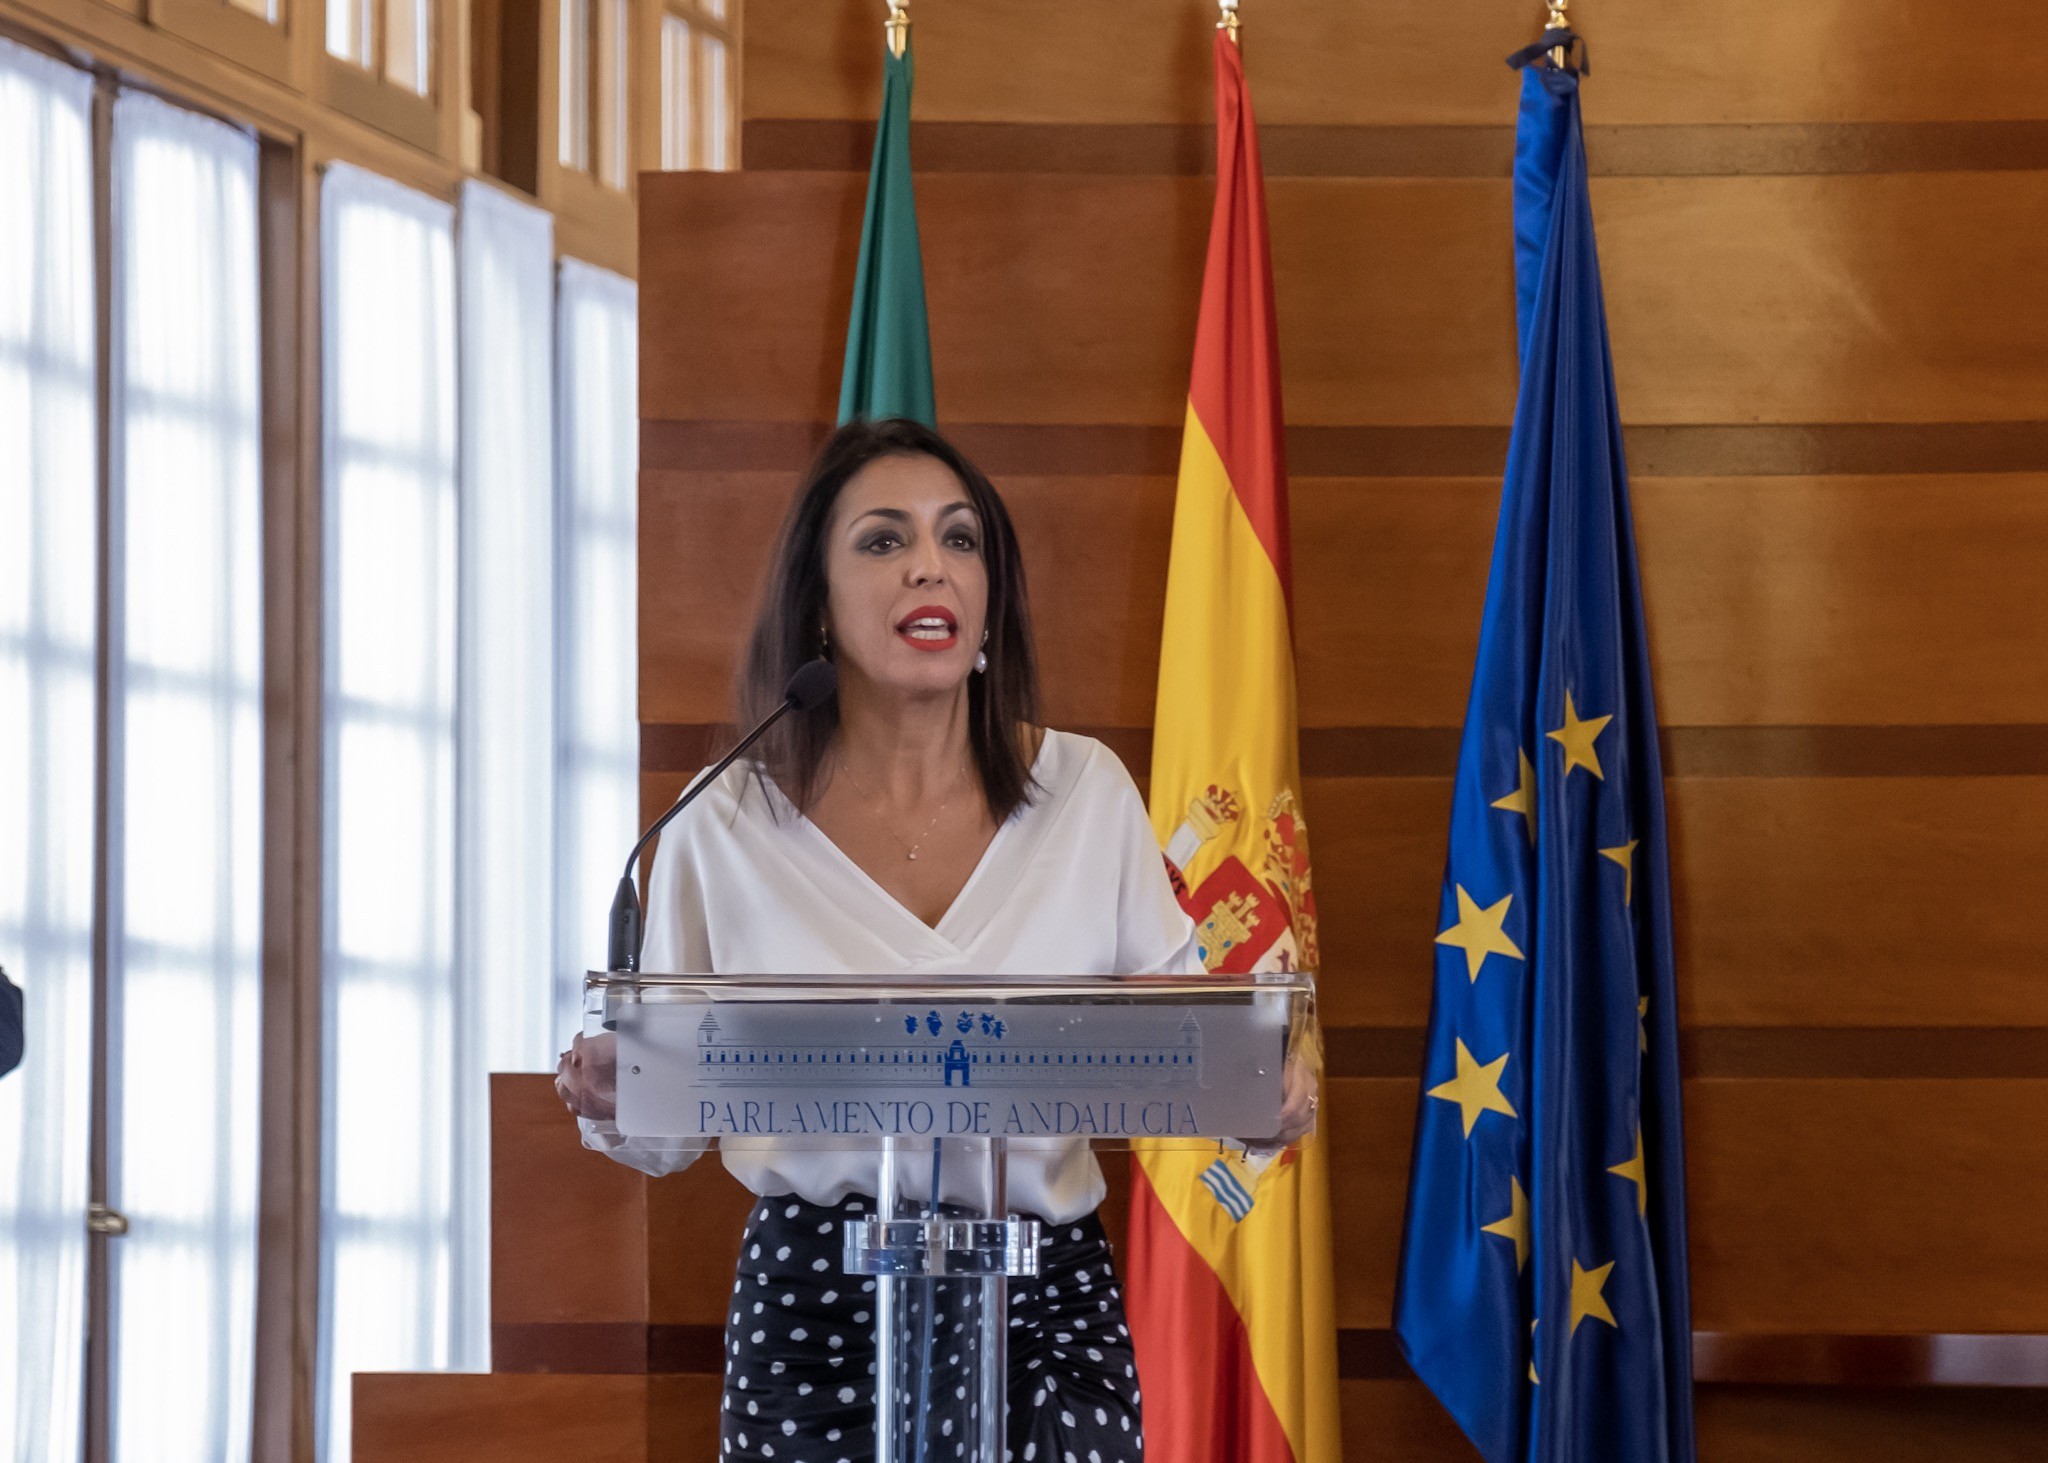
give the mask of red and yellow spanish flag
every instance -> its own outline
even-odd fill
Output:
[[[1216,36],[1218,175],[1178,482],[1151,769],[1151,813],[1215,973],[1315,969],[1318,955],[1298,768],[1288,520],[1278,353],[1262,174],[1239,50],[1222,29]],[[1314,1137],[1264,1165],[1238,1154],[1156,1145],[1136,1151],[1127,1277],[1150,1463],[1335,1463],[1340,1454],[1326,1151]]]

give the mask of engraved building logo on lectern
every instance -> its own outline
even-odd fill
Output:
[[[993,1019],[977,1025],[963,1011],[956,1034],[948,1039],[938,1015],[904,1017],[904,1037],[857,1044],[747,1040],[727,1033],[715,1012],[707,1012],[696,1031],[698,1082],[716,1085],[789,1084],[822,1085],[885,1074],[911,1085],[993,1089],[1055,1087],[1076,1082],[1122,1090],[1157,1090],[1204,1086],[1202,1029],[1190,1010],[1170,1043],[1116,1041],[1095,1047],[1080,1039],[1054,1043],[1036,1039]]]

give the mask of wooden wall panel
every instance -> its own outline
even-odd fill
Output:
[[[2035,1463],[2048,1436],[2048,1393],[2024,1390],[1955,1389],[1951,1390],[1732,1387],[1703,1390],[1697,1398],[1700,1463],[2013,1463]]]
[[[2039,117],[2039,75],[2026,61],[2048,50],[2048,17],[2030,0],[1992,0],[1961,8],[1935,0],[1787,5],[1775,0],[1712,0],[1679,8],[1578,0],[1571,13],[1599,47],[1599,74],[1586,106],[1594,121],[1638,123],[1797,122]],[[918,63],[917,115],[922,118],[1006,122],[1173,123],[1206,114],[1210,104],[1209,29],[1216,12],[1212,0],[1138,0],[1062,8],[1026,0],[977,0],[913,9]],[[1523,0],[1383,0],[1378,5],[1245,2],[1246,64],[1264,124],[1497,125],[1513,111],[1514,83],[1500,59],[1527,43],[1544,12]],[[873,117],[879,93],[879,10],[870,0],[752,0],[747,9],[745,115],[761,117]],[[1901,44],[1911,47],[1912,65],[1898,65]]]
[[[2048,314],[2048,243],[2031,224],[2048,210],[2048,174],[1595,179],[1593,194],[1621,411],[1637,422],[2025,420],[2040,416],[2048,354],[2030,320]],[[1507,186],[1489,181],[1275,179],[1268,190],[1289,420],[1298,423],[1461,423],[1506,421],[1513,408],[1512,311]]]
[[[732,714],[734,674],[761,592],[773,538],[794,493],[793,473],[686,474],[643,471],[638,567],[641,664],[660,664],[662,673],[640,677],[639,713],[642,724],[724,721]]]
[[[2014,675],[2014,655],[2048,642],[2048,597],[2035,592],[2032,567],[2048,560],[2048,476],[2011,474],[1954,477],[1638,479],[1633,494],[1661,721],[1668,726],[2048,722],[2048,676]],[[1497,514],[1496,480],[1440,479],[1298,479],[1293,490],[1302,717],[1306,726],[1455,726],[1462,720]],[[1157,607],[1165,574],[1148,544],[1125,555],[1134,603]],[[1130,626],[1132,640],[1156,647],[1157,608]],[[1135,669],[1141,687],[1155,675],[1156,655]],[[1047,555],[1045,571],[1056,574],[1075,560]],[[1091,682],[1099,678],[1086,664],[1067,667]],[[1088,716],[1090,724],[1123,724],[1123,717]]]
[[[2015,675],[2012,668],[2048,643],[2048,597],[2033,591],[2031,566],[2048,562],[2048,475],[1944,476],[1639,480],[1634,489],[1639,550],[1662,718],[1683,725],[1936,724],[2048,721],[2048,676]]]
[[[1357,1463],[1479,1463],[1480,1456],[1421,1382],[1411,1379],[1393,1380],[1345,1380],[1340,1385],[1341,1426],[1345,1457]]]
[[[353,1454],[355,1463],[584,1463],[653,1463],[648,1449],[647,1377],[626,1375],[412,1374],[358,1373],[353,1382]]]
[[[2048,778],[1950,778],[1932,766],[1916,778],[1690,780],[1672,784],[1673,863],[1681,898],[1678,922],[1682,1017],[1698,1024],[1881,1025],[2039,1025],[2048,1013],[2039,979],[2048,943],[2034,895],[2048,861]]]
[[[2048,561],[2048,476],[2034,474],[1896,477],[1641,479],[1634,491],[1661,720],[1666,726],[1903,725],[2048,722],[2048,675],[2023,674],[2028,646],[2048,643],[2048,597],[2038,592],[2034,566]],[[1293,490],[1299,675],[1304,726],[1453,727],[1462,720],[1497,514],[1498,483],[1487,479],[1296,479]],[[1144,727],[1152,716],[1173,490],[1167,477],[1004,477],[999,480],[1025,548],[1051,719],[1062,725]],[[688,473],[646,472],[647,514],[641,542],[642,644],[668,671],[642,686],[642,717],[649,722],[702,722],[726,716],[736,648],[751,620],[773,535],[795,487],[796,473]]]
[[[1694,1325],[1702,1331],[1933,1333],[2048,1330],[2048,1290],[2014,1280],[2048,1271],[2048,1231],[2014,1219],[2048,1205],[2048,1081],[1902,1081],[1701,1080],[1686,1086]],[[1340,1328],[1389,1326],[1418,1083],[1391,1079],[1345,1079],[1330,1084],[1332,1207],[1341,1216],[1345,1262],[1337,1267],[1337,1315]],[[1883,1284],[1844,1285],[1851,1275],[1884,1276]]]
[[[1983,1026],[2039,1024],[2045,1012],[2037,973],[2048,959],[2048,940],[2035,895],[2048,862],[2048,778],[1955,778],[1931,775],[1911,778],[1690,778],[1668,781],[1682,1019],[1699,1026]],[[1420,1026],[1427,1017],[1428,983],[1450,801],[1449,779],[1331,778],[1310,780],[1305,789],[1327,963],[1321,995],[1325,1021],[1340,1026]]]
[[[706,1375],[655,1376],[648,1379],[648,1426],[650,1446],[647,1463],[687,1463],[691,1460],[715,1460],[724,1456],[720,1450],[720,1411],[722,1377],[715,1373]]]
[[[554,1094],[551,1080],[499,1073],[491,1078],[492,1206],[491,1312],[494,1325],[641,1322],[646,1318],[648,1231],[646,1221],[647,1181],[641,1174],[583,1149],[576,1125]]]
[[[660,325],[639,335],[640,415],[645,418],[827,420],[835,413],[844,331],[864,196],[864,180],[852,175],[668,173],[640,177],[642,318]]]
[[[641,808],[643,825],[649,824],[679,797],[689,781],[690,772],[644,772],[641,779]]]
[[[694,1163],[682,1178],[654,1183],[649,1186],[649,1318],[654,1324],[724,1325],[743,1233],[754,1198],[727,1172],[715,1151]]]
[[[1686,1101],[1695,1326],[1704,1330],[1942,1333],[2048,1331],[2048,1289],[2030,1280],[2048,1272],[2048,1231],[2026,1219],[2048,1207],[2048,1083],[2037,1081],[1799,1081],[1691,1082]]]
[[[1336,1316],[1339,1328],[1383,1328],[1390,1327],[1418,1085],[1414,1079],[1341,1079],[1328,1084],[1327,1119],[1332,1213],[1342,1215],[1342,1262],[1335,1267]]]
[[[1419,1027],[1427,1020],[1439,899],[1446,855],[1451,781],[1445,778],[1322,778],[1309,780],[1303,788],[1326,972],[1318,984],[1321,1017],[1330,1026]]]
[[[1596,180],[1595,198],[1623,414],[1639,423],[2033,421],[2048,390],[2048,352],[2031,322],[2048,315],[2048,173]],[[954,422],[1179,424],[1211,184],[1201,178],[941,174],[919,179],[918,196],[941,413]],[[1512,416],[1514,375],[1508,184],[1501,180],[1273,179],[1269,192],[1288,419],[1297,425],[1502,425]],[[643,182],[643,307],[670,325],[642,336],[642,416],[678,420],[826,420],[833,412],[862,185],[856,174],[652,175]]]
[[[2034,322],[2048,315],[2048,243],[2037,223],[2048,211],[2048,173],[1614,180],[1594,183],[1594,204],[1620,397],[1627,420],[1661,422],[2038,420],[2048,377],[2048,347]]]
[[[1158,657],[1173,510],[1173,483],[1165,478],[1019,478],[1000,484],[1023,547],[1050,725],[1149,728],[1155,710]]]

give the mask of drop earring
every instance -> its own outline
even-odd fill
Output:
[[[986,673],[988,666],[988,658],[985,648],[987,641],[987,632],[985,629],[980,641],[984,648],[978,651],[974,668],[977,673]]]
[[[829,630],[821,623],[820,628],[820,649],[819,653],[821,658],[829,658],[830,652]]]

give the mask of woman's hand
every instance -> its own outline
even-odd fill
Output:
[[[1271,1137],[1246,1143],[1246,1152],[1257,1155],[1279,1153],[1315,1130],[1319,1095],[1319,1075],[1317,1067],[1299,1055],[1289,1055],[1283,1067],[1283,1103],[1280,1116],[1280,1130]]]
[[[1297,1056],[1288,1058],[1283,1071],[1283,1101],[1280,1132],[1276,1136],[1278,1146],[1285,1148],[1313,1132],[1316,1125],[1319,1096],[1319,1073],[1305,1060]]]
[[[616,1037],[609,1033],[591,1038],[578,1033],[574,1038],[570,1049],[560,1055],[555,1086],[558,1096],[577,1117],[610,1122],[616,1116]]]

